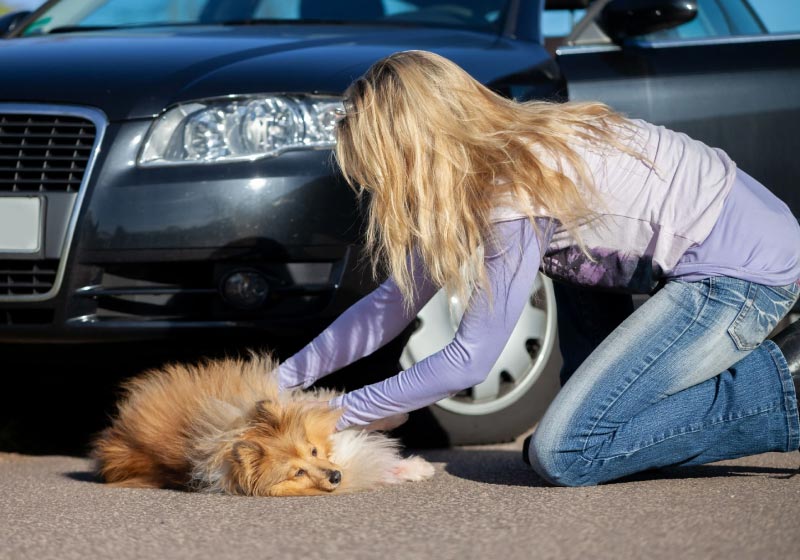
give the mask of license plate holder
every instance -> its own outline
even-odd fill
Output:
[[[42,197],[36,196],[12,196],[10,197],[0,197],[0,254],[23,255],[36,255],[42,252],[44,204]]]

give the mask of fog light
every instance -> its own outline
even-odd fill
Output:
[[[261,272],[253,270],[238,270],[227,275],[222,282],[222,294],[225,300],[230,304],[236,307],[244,309],[254,309],[261,306],[266,300],[269,290],[269,283]]]

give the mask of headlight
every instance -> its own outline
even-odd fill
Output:
[[[341,98],[308,95],[261,95],[207,100],[177,105],[165,111],[150,127],[138,164],[147,166],[186,163],[212,163],[254,159],[276,155],[287,150],[303,148],[331,148],[335,143],[334,130],[337,116],[343,109]]]

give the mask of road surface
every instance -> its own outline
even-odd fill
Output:
[[[93,480],[89,461],[79,457],[0,454],[0,559],[11,559],[204,559],[408,559],[625,558],[770,559],[798,558],[800,538],[800,453],[768,454],[700,467],[663,470],[592,488],[549,488],[522,462],[519,455],[520,440],[511,444],[419,452],[437,466],[434,479],[357,495],[292,498],[254,498],[194,494],[161,490],[113,489]]]

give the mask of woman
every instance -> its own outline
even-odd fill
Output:
[[[763,342],[798,297],[800,226],[784,203],[734,165],[725,153],[662,127],[620,116],[601,103],[515,103],[491,92],[450,61],[428,52],[407,50],[377,62],[345,92],[346,111],[337,128],[336,157],[345,179],[361,194],[370,195],[366,241],[377,273],[386,272],[390,279],[354,305],[305,348],[280,366],[282,387],[309,387],[315,380],[376,350],[401,332],[440,287],[470,301],[454,340],[439,352],[386,380],[349,393],[330,404],[345,409],[337,429],[367,424],[430,404],[482,381],[499,356],[526,303],[538,269],[562,282],[630,293],[656,292],[595,349],[560,391],[525,447],[524,455],[538,474],[554,485],[592,485],[643,470],[668,465],[691,465],[769,451],[788,451],[800,448],[796,390],[786,358],[773,342]],[[796,324],[787,336],[797,348]]]

